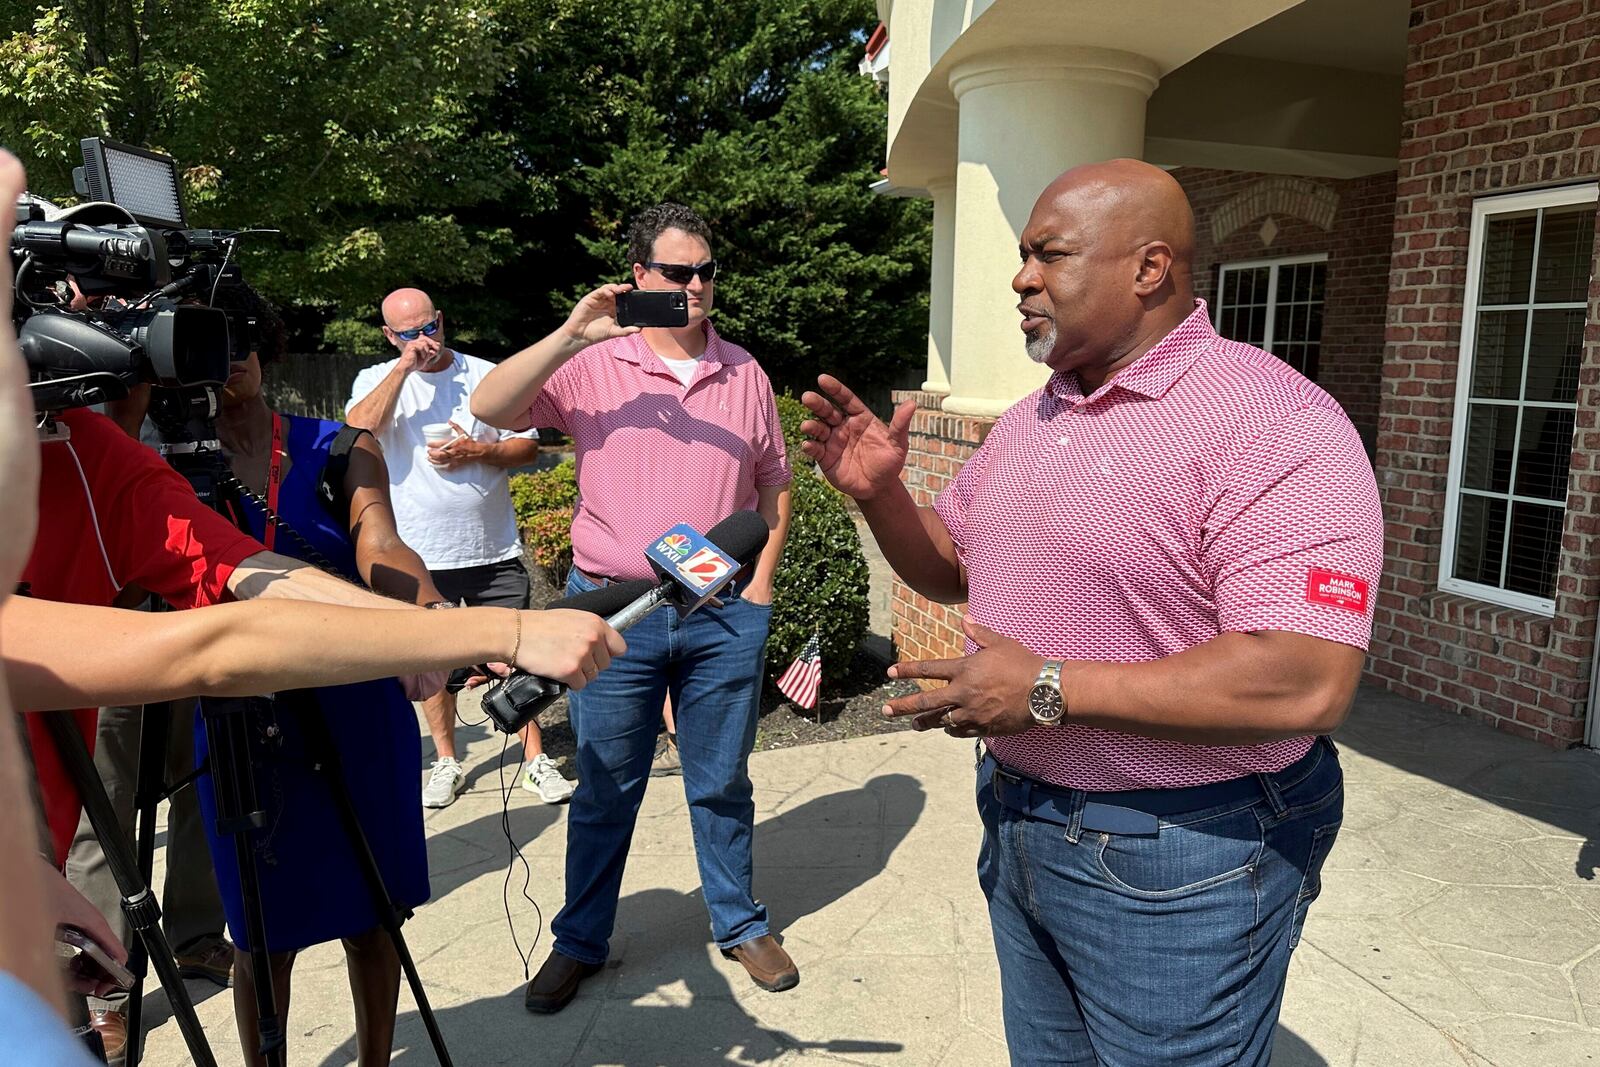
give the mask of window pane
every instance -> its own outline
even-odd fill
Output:
[[[1527,407],[1522,410],[1521,445],[1517,456],[1516,495],[1530,496],[1559,501],[1565,501],[1573,438],[1575,415],[1573,410],[1555,410]]]
[[[1462,484],[1468,488],[1501,493],[1508,492],[1510,487],[1517,412],[1515,408],[1495,405],[1472,405],[1469,412]]]
[[[1266,314],[1267,310],[1265,305],[1252,305],[1248,312],[1248,323],[1242,336],[1235,338],[1258,346],[1264,343],[1265,339]]]
[[[1593,252],[1595,206],[1591,204],[1548,210],[1544,213],[1534,300],[1541,302],[1565,302],[1586,300]]]
[[[1548,598],[1554,595],[1556,573],[1559,563],[1563,510],[1559,508],[1518,502],[1512,506],[1511,550],[1507,562],[1506,588],[1517,592]]]
[[[1525,400],[1569,403],[1576,403],[1586,313],[1581,309],[1535,310],[1530,338]]]
[[[1526,311],[1497,311],[1480,313],[1477,317],[1477,327],[1474,345],[1472,396],[1476,398],[1503,399],[1519,399],[1527,315]]]
[[[1316,380],[1317,376],[1320,347],[1319,343],[1312,341],[1303,346],[1303,355],[1300,364],[1297,364],[1297,369],[1308,378]]]
[[[1491,216],[1486,223],[1483,247],[1482,274],[1479,300],[1481,304],[1526,303],[1529,298],[1537,211]]]
[[[1462,580],[1499,587],[1507,502],[1502,499],[1486,498],[1463,493],[1460,499],[1459,524],[1454,576]]]

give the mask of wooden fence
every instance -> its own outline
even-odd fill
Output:
[[[384,361],[381,356],[328,353],[286,354],[270,366],[265,373],[265,390],[269,404],[275,409],[296,415],[342,421],[345,404],[349,397],[354,379],[361,370]]]

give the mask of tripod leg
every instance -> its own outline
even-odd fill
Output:
[[[137,868],[87,748],[70,713],[52,712],[44,716],[64,766],[71,776],[123,898],[123,906],[166,993],[190,1055],[197,1067],[216,1067],[216,1062],[159,923],[160,910],[153,894],[139,878]],[[137,1062],[142,1035],[129,1029],[129,1063]]]
[[[257,803],[252,762],[245,720],[250,711],[239,702],[225,700],[215,701],[203,698],[201,704],[210,747],[210,766],[217,807],[218,832],[233,835],[255,992],[260,1055],[270,1067],[283,1067],[286,1061],[285,1034],[282,1019],[278,1016],[258,874],[249,831],[259,826],[262,814]]]
[[[136,861],[140,883],[148,888],[153,872],[157,810],[162,796],[171,717],[171,704],[146,705],[141,714],[139,760],[135,790]],[[129,968],[137,978],[129,992],[127,1006],[127,1024],[130,1037],[125,1067],[136,1067],[142,1055],[142,1033],[143,980],[146,972],[146,958],[142,940],[130,949]]]
[[[401,923],[405,917],[390,895],[357,814],[344,778],[340,758],[316,698],[307,691],[279,695],[290,700],[303,728],[309,754],[328,785],[341,821],[363,877],[380,923],[391,939],[417,1006],[419,1014],[441,1067],[454,1067],[413,958],[401,931]]]

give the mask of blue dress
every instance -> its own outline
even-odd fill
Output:
[[[308,762],[304,732],[291,702],[281,698],[270,704],[271,721],[281,729],[281,744],[266,742],[266,722],[255,722],[248,728],[259,803],[265,813],[265,826],[250,833],[259,877],[269,952],[285,952],[366,932],[380,922],[325,780]],[[415,714],[397,679],[308,690],[320,707],[338,754],[349,794],[390,894],[402,908],[420,906],[430,895],[420,792],[420,739]],[[291,465],[279,489],[278,514],[346,577],[359,584],[354,551],[346,526],[332,517],[315,495],[339,423],[282,415]],[[213,777],[207,772],[196,784],[230,932],[240,948],[249,950],[233,837],[217,835]],[[243,503],[251,534],[263,540],[265,517],[261,508],[247,498]],[[273,551],[298,558],[304,556],[299,540],[280,530]],[[197,715],[196,762],[205,760],[208,747],[204,722]]]

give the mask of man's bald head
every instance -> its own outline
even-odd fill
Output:
[[[432,320],[436,312],[430,297],[422,290],[414,288],[402,288],[394,291],[384,298],[380,309],[386,326],[395,331],[413,329]]]
[[[1078,371],[1086,386],[1095,386],[1168,333],[1193,311],[1194,218],[1183,188],[1165,171],[1139,160],[1119,159],[1073,167],[1051,182],[1038,197],[1021,239],[1022,267],[1014,280],[1030,356],[1059,371]]]
[[[1190,276],[1194,252],[1194,216],[1184,189],[1167,171],[1136,159],[1116,159],[1073,167],[1059,176],[1041,193],[1035,209],[1049,201],[1059,211],[1083,220],[1106,239],[1114,239],[1133,248],[1160,241],[1172,250],[1174,268],[1180,270],[1186,280]]]

